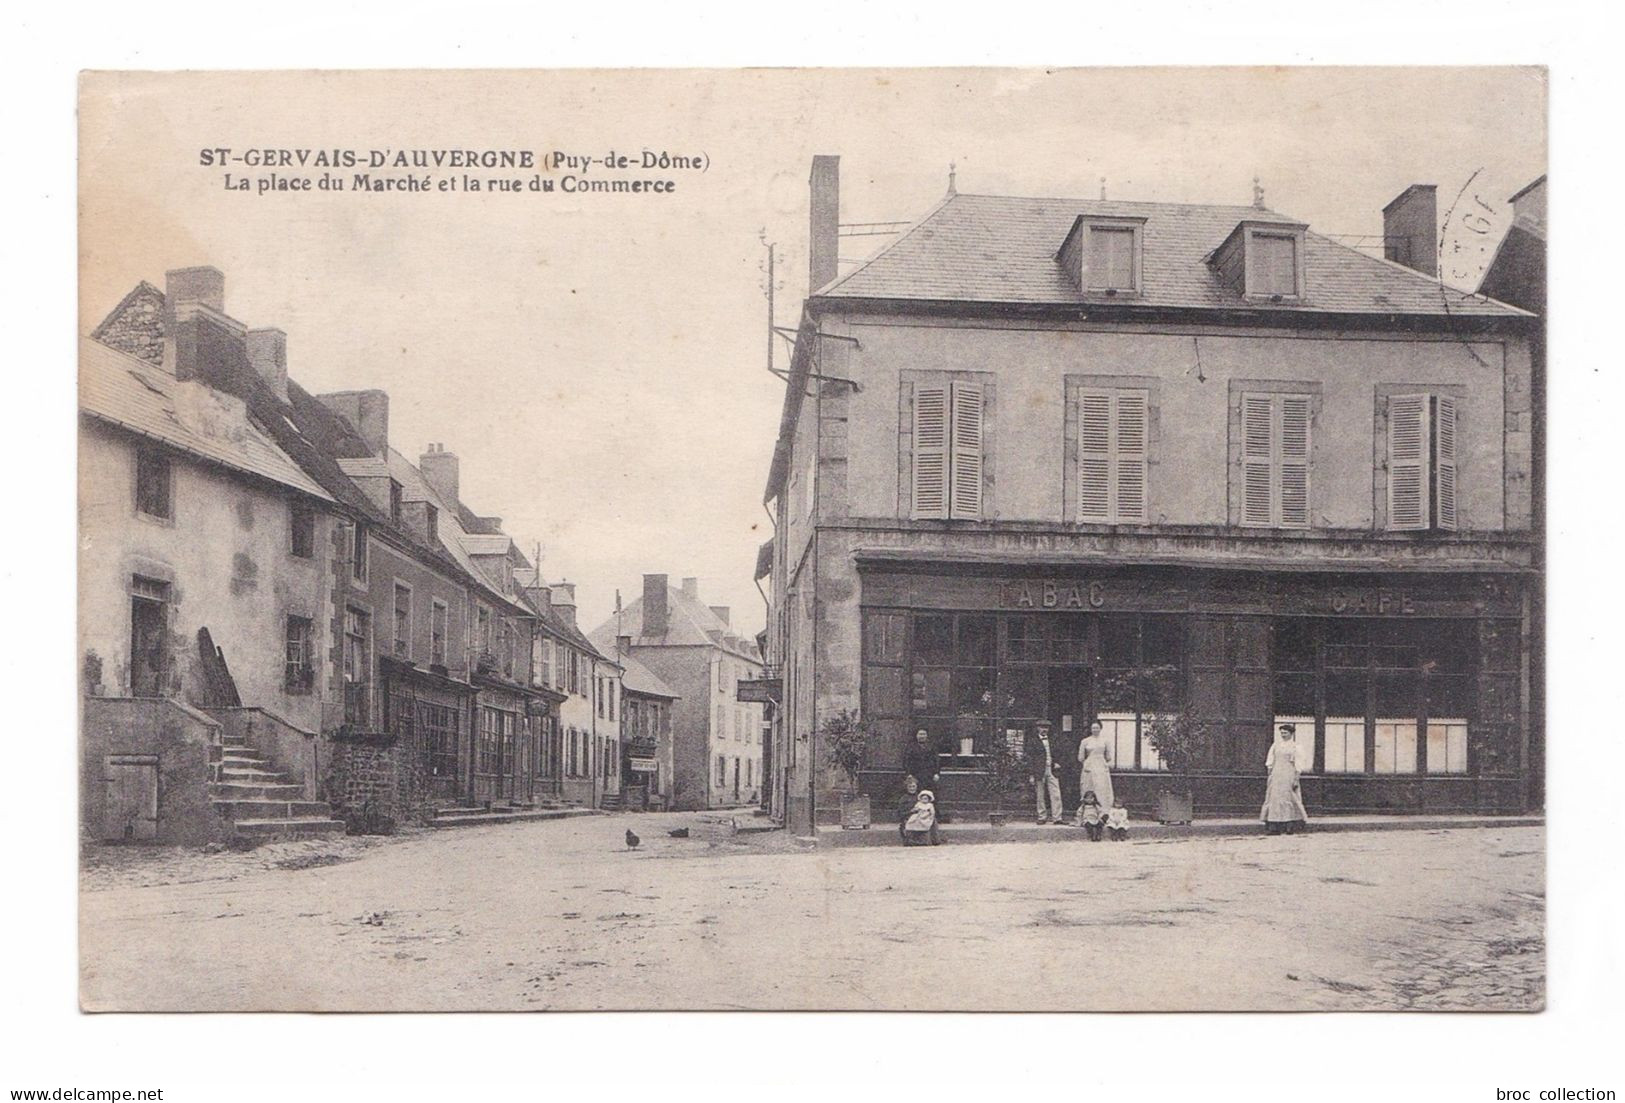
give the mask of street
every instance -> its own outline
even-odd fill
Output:
[[[81,888],[81,1001],[86,1010],[1001,1009],[1009,1010],[1540,1009],[1545,992],[1543,828],[1529,827],[1088,843],[975,845],[807,850],[779,832],[715,842],[667,837],[696,815],[605,816],[415,834],[405,838],[279,844],[246,854],[114,850],[89,863]],[[628,826],[643,839],[635,851],[622,840]]]

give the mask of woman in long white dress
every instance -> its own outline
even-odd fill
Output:
[[[1297,755],[1300,749],[1295,740],[1295,727],[1289,723],[1279,726],[1277,737],[1268,753],[1265,764],[1268,774],[1266,794],[1261,813],[1261,820],[1269,834],[1295,833],[1308,819],[1301,793]]]
[[[1110,809],[1115,801],[1108,757],[1109,743],[1103,732],[1102,724],[1097,720],[1091,722],[1088,734],[1080,741],[1077,758],[1080,764],[1080,793],[1092,791],[1102,809]],[[1082,808],[1077,823],[1082,826]]]

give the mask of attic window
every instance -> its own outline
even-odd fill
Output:
[[[1303,229],[1293,226],[1255,226],[1246,226],[1244,263],[1245,295],[1250,298],[1272,302],[1303,299],[1305,293],[1303,262]]]
[[[1136,278],[1137,229],[1129,226],[1091,226],[1088,231],[1088,252],[1085,270],[1085,289],[1091,292],[1115,293],[1136,291],[1138,282]]]

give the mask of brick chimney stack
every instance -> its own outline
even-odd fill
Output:
[[[574,627],[576,623],[576,600],[574,583],[562,581],[551,585],[551,608],[556,611],[570,625]]]
[[[443,444],[431,443],[419,459],[419,467],[429,484],[448,507],[454,509],[459,502],[460,480],[459,460],[455,454],[446,451]]]
[[[682,578],[681,590],[684,596],[696,600],[699,598],[698,581],[696,577],[691,576]]]
[[[201,266],[167,271],[165,275],[164,305],[162,314],[163,346],[163,367],[178,379],[184,381],[210,377],[210,365],[218,367],[235,340],[241,341],[242,330],[224,314],[224,274],[217,268]]]
[[[1437,277],[1439,237],[1436,186],[1417,184],[1409,187],[1383,208],[1384,257],[1389,260],[1403,265],[1431,277]]]
[[[644,574],[643,579],[642,618],[642,635],[664,637],[669,630],[668,585],[668,576],[664,574]]]
[[[809,293],[817,290],[835,279],[838,273],[839,225],[839,157],[832,155],[817,155],[813,158],[810,178]]]
[[[262,328],[248,331],[246,336],[248,360],[255,371],[282,403],[288,403],[288,379],[286,345],[286,334],[278,328]]]
[[[382,457],[387,454],[389,437],[389,399],[387,393],[380,389],[328,393],[316,396],[318,401],[348,422],[365,443],[373,456]]]
[[[731,609],[727,606],[710,606],[710,611],[725,625],[730,624],[730,617]]]

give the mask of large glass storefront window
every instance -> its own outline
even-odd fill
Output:
[[[1304,744],[1306,727],[1315,740],[1304,760],[1326,774],[1466,774],[1469,718],[1474,671],[1477,622],[1469,620],[1342,618],[1278,618],[1273,625],[1272,658],[1274,709],[1278,722],[1296,722],[1300,744]]]

